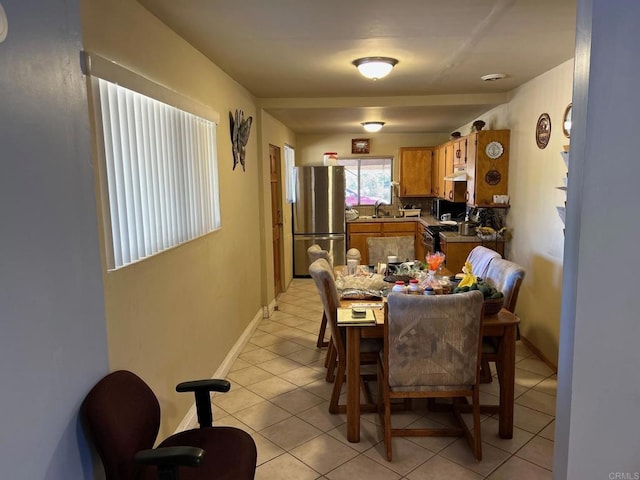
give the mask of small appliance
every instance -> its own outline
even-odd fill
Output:
[[[463,220],[466,213],[466,202],[452,202],[442,199],[433,199],[431,206],[431,214],[433,218],[440,220],[444,214],[450,214],[452,220]]]

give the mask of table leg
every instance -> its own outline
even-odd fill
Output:
[[[499,437],[509,439],[513,437],[514,394],[515,374],[515,354],[516,332],[516,324],[505,327],[500,350],[501,362],[500,395],[499,418]]]
[[[347,398],[346,402],[347,430],[347,438],[349,442],[356,443],[360,441],[360,345],[361,331],[360,327],[352,326],[346,327],[347,335],[347,346],[346,344],[347,356],[346,362],[347,368]]]

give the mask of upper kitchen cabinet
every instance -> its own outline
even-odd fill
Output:
[[[446,186],[444,178],[447,173],[447,159],[446,154],[447,144],[436,146],[434,153],[434,169],[433,182],[435,195],[439,197],[444,198]],[[451,169],[453,168],[451,164]]]
[[[453,167],[456,168],[465,167],[467,162],[467,137],[462,137],[453,141],[452,145]]]
[[[433,174],[433,147],[400,147],[400,192],[399,196],[404,197],[420,197],[435,196],[435,191],[432,180]]]
[[[493,200],[494,195],[508,195],[508,187],[509,144],[510,130],[481,130],[467,136],[466,155],[467,159],[466,168],[467,185],[466,200],[469,205],[491,207],[505,207],[507,204],[495,204]]]

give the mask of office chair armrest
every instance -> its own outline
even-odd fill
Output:
[[[150,465],[155,465],[159,467],[196,466],[200,465],[204,459],[205,451],[200,448],[188,446],[177,446],[175,447],[165,447],[154,449],[148,449],[137,452],[134,457],[134,461],[139,464]]]
[[[194,392],[195,398],[198,422],[201,428],[209,427],[213,427],[213,418],[210,394],[211,391],[220,392],[228,392],[231,386],[230,382],[220,379],[210,379],[206,380],[198,380],[179,383],[176,387],[176,392]]]
[[[206,380],[201,380],[182,382],[176,386],[176,392],[192,392],[205,391],[209,392],[213,391],[218,392],[229,392],[231,384],[228,381],[220,379],[204,379]]]

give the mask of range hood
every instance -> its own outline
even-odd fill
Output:
[[[450,174],[445,176],[443,180],[452,181],[457,181],[466,182],[467,180],[466,170],[457,170]]]

